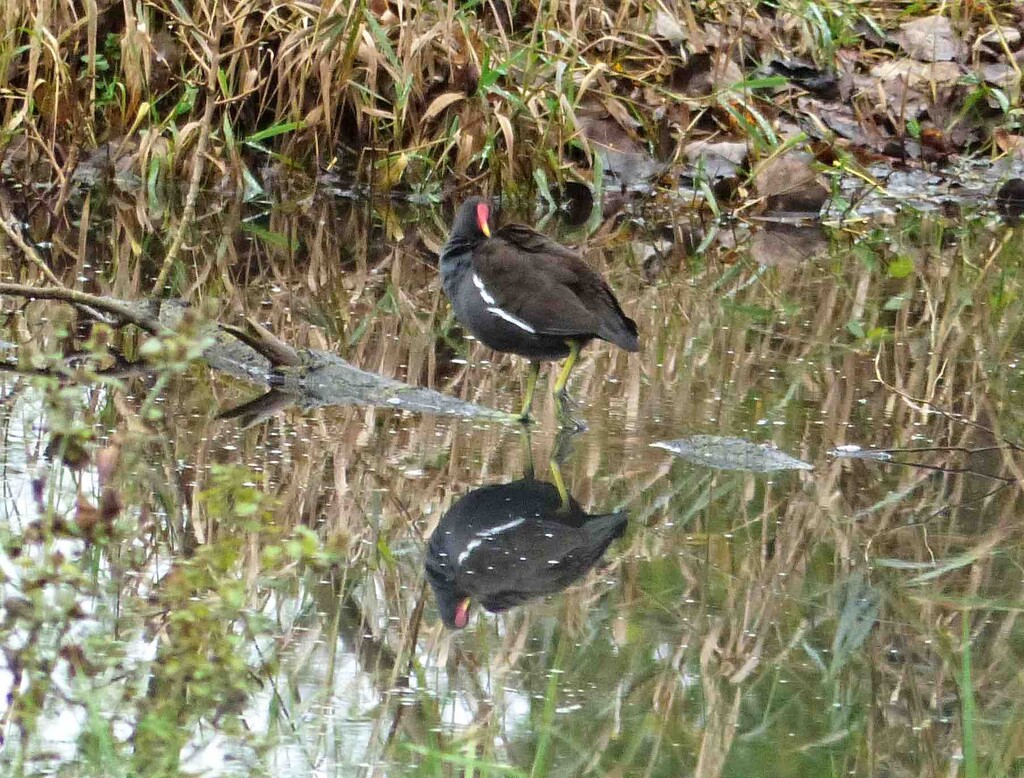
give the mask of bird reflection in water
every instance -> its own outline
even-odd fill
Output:
[[[531,462],[525,478],[506,484],[484,486],[466,493],[452,505],[430,537],[425,566],[442,621],[448,628],[463,628],[468,624],[470,607],[474,601],[490,612],[499,612],[533,599],[563,590],[596,565],[611,542],[623,534],[628,520],[625,511],[603,514],[587,514],[567,492],[556,460],[551,461],[552,483],[535,479]]]

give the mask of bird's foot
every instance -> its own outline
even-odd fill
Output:
[[[560,420],[561,429],[572,435],[582,433],[588,430],[588,426],[583,420],[569,416],[563,416]]]
[[[578,407],[576,402],[571,399],[564,389],[556,394],[557,409],[556,413],[560,426],[565,430],[571,433],[578,433],[586,430],[587,426],[583,421],[578,419],[573,416],[573,411]]]
[[[552,449],[549,458],[550,462],[559,465],[565,464],[570,459],[576,437],[582,430],[569,427],[561,427],[556,435]]]
[[[524,410],[519,413],[514,415],[515,420],[527,428],[534,423],[534,419],[529,411]]]

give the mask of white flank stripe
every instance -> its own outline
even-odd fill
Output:
[[[465,550],[458,555],[457,560],[457,565],[462,565],[472,552],[483,543],[483,539],[478,539],[469,542]]]
[[[487,305],[495,305],[495,299],[486,289],[482,281],[475,272],[472,276],[472,281],[479,291],[482,298]]]
[[[487,308],[487,310],[523,330],[532,334],[536,334],[535,329],[517,317],[497,307],[492,306]]]
[[[475,534],[479,537],[489,538],[515,528],[525,522],[525,518],[520,517],[512,520],[504,524],[482,530]]]
[[[515,528],[524,523],[525,519],[521,517],[512,520],[504,524],[482,530],[476,533],[476,538],[467,543],[466,549],[457,556],[457,564],[462,565],[472,552],[482,545],[485,540],[491,539],[497,535]]]

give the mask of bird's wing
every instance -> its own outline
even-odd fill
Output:
[[[495,237],[502,239],[515,246],[524,253],[563,259],[570,263],[577,263],[585,268],[586,266],[581,259],[578,252],[560,244],[547,236],[523,224],[512,223],[502,226],[496,233]]]
[[[473,254],[473,269],[485,287],[497,301],[498,307],[529,323],[539,333],[551,335],[595,335],[630,351],[637,351],[637,329],[634,321],[625,315],[612,291],[603,278],[583,261],[578,254],[524,225],[512,224],[500,229],[491,240],[483,242]]]
[[[511,225],[499,231],[493,238],[482,243],[473,254],[473,270],[494,306],[528,324],[537,334],[554,335],[598,335],[601,322],[579,297],[586,272],[595,275],[576,254],[538,233],[520,225]]]

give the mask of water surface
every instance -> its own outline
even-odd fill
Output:
[[[534,426],[412,414],[385,407],[288,408],[247,426],[217,416],[264,390],[194,363],[173,376],[51,382],[8,371],[0,380],[4,493],[0,517],[3,663],[5,762],[15,774],[192,773],[207,775],[952,775],[970,748],[988,775],[1024,771],[1022,663],[1019,422],[1024,355],[1020,330],[1022,233],[985,212],[904,212],[781,237],[796,251],[765,248],[765,227],[730,226],[702,256],[687,255],[682,238],[695,216],[675,207],[628,211],[584,228],[545,224],[604,273],[642,333],[638,355],[595,342],[586,350],[570,384],[585,433],[559,435],[546,371],[537,392]],[[182,291],[194,305],[206,300],[225,319],[246,312],[292,344],[336,352],[361,368],[499,409],[516,410],[527,366],[464,337],[440,291],[435,262],[448,218],[442,209],[315,201],[225,214],[208,208]],[[428,537],[451,505],[472,490],[525,478],[553,482],[552,459],[573,498],[590,515],[626,511],[629,523],[597,565],[567,589],[493,615],[474,605],[466,630],[444,628],[423,571]],[[112,208],[93,210],[89,263],[55,262],[70,280],[126,300],[144,296],[149,259],[132,255],[134,218]],[[764,473],[688,463],[651,443],[708,434],[770,444],[815,468]],[[6,301],[6,340],[38,358],[79,345],[66,308]],[[82,531],[81,499],[100,506],[106,488],[124,505],[107,529]],[[85,439],[83,463],[61,462],[67,436]],[[835,456],[843,446],[891,450],[888,457]],[[132,357],[137,338],[114,336],[120,350]]]

